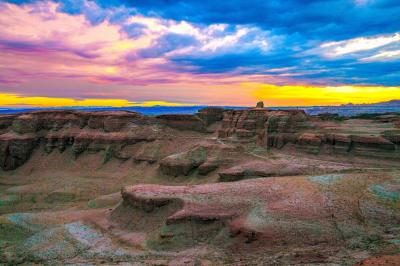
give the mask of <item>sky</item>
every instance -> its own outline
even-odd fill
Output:
[[[400,1],[396,0],[245,0],[216,1],[202,0],[69,0],[64,1],[0,0],[0,106],[87,106],[218,105],[245,106],[263,100],[266,105],[278,106],[333,105],[351,103],[372,103],[400,98]]]

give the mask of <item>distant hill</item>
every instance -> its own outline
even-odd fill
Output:
[[[374,103],[370,104],[352,104],[352,103],[340,105],[344,107],[348,107],[369,106],[371,107],[376,106],[382,106],[395,107],[400,106],[400,100],[390,100],[390,101]]]

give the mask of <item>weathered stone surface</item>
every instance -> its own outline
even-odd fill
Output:
[[[209,107],[201,109],[200,109],[196,115],[197,116],[204,121],[207,126],[213,124],[214,122],[221,121],[223,118],[223,114],[224,110],[223,108],[213,107]]]
[[[138,113],[134,112],[116,111],[105,111],[103,112],[95,112],[87,114],[87,124],[89,128],[96,129],[102,129],[107,132],[118,132],[130,123],[137,123],[142,124],[145,119],[143,116]]]
[[[198,168],[200,175],[206,175],[225,163],[230,161],[230,156],[240,156],[241,149],[236,146],[216,143],[200,143],[191,149],[180,153],[168,156],[160,161],[160,168],[161,172],[167,175],[177,176],[182,175],[188,175],[193,170]]]
[[[16,137],[11,135],[0,135],[0,165],[2,169],[7,170],[11,170],[16,168],[20,166],[26,162],[29,158],[33,149],[36,145],[36,141],[34,137],[28,136],[20,136]]]
[[[308,133],[304,133],[299,137],[298,142],[300,145],[309,146],[319,146],[322,144],[322,140],[321,136],[317,135],[318,134]]]
[[[94,152],[105,151],[117,158],[125,157],[118,152],[122,146],[144,141],[153,141],[158,133],[154,131],[149,122],[155,119],[145,117],[135,112],[119,112],[121,111],[101,112],[61,111],[37,111],[19,115],[0,116],[0,145],[1,149],[0,160],[1,168],[7,170],[15,169],[26,162],[30,157],[32,150],[36,147],[43,145],[45,153],[50,153],[55,149],[62,152],[71,146],[72,153],[77,157],[84,152]],[[118,149],[110,149],[110,147],[117,147]]]
[[[256,107],[257,108],[264,108],[264,104],[261,100],[260,102],[257,102]]]
[[[219,139],[239,145],[255,144],[264,148],[284,148],[287,144],[291,144],[299,150],[316,154],[322,152],[368,156],[400,158],[399,151],[399,133],[393,124],[399,117],[391,115],[375,117],[374,124],[369,125],[359,119],[355,120],[355,126],[361,125],[361,132],[353,132],[351,128],[341,128],[343,123],[351,124],[352,120],[338,121],[332,118],[309,117],[302,110],[294,110],[276,111],[259,108],[236,110],[225,110],[221,108],[210,107],[202,109],[195,115],[161,115],[156,118],[143,116],[139,113],[120,111],[94,112],[70,111],[41,111],[12,115],[0,116],[0,145],[1,149],[0,160],[3,169],[13,169],[25,163],[29,158],[32,151],[35,147],[43,147],[45,152],[50,153],[55,149],[62,152],[70,148],[75,157],[85,152],[95,153],[104,152],[109,158],[113,157],[122,160],[133,158],[137,161],[145,161],[153,163],[172,153],[164,153],[162,157],[155,149],[135,151],[121,151],[124,147],[141,142],[151,142],[159,138],[167,138],[167,136],[177,136],[176,132],[180,132],[184,135],[189,134],[199,134],[192,131],[211,134],[216,130]],[[186,174],[199,166],[194,165],[189,171],[187,166],[179,170],[180,174]],[[211,170],[205,165],[198,170],[203,173]],[[380,132],[373,128],[381,125],[385,129]],[[369,134],[368,127],[376,131]]]
[[[170,127],[175,128],[181,130],[187,130],[203,132],[206,130],[206,124],[202,119],[197,116],[193,115],[177,114],[172,114],[170,115],[160,115],[156,117],[161,123]]]
[[[308,171],[308,167],[304,165],[299,165],[291,164],[286,161],[253,161],[251,162],[246,162],[218,172],[219,176],[219,181],[225,182],[228,181],[235,181],[247,178],[261,177],[282,176],[299,175]]]
[[[210,158],[212,159],[208,159],[205,163],[201,164],[198,168],[200,176],[201,175],[207,175],[211,172],[217,169],[221,163],[220,161],[214,158]]]
[[[296,110],[288,111],[270,111],[265,109],[255,108],[257,109],[234,110],[224,111],[224,118],[220,129],[217,135],[221,138],[236,138],[239,140],[253,141],[258,145],[264,147],[268,147],[268,135],[275,133],[290,133],[295,131],[306,118],[305,112]]]
[[[207,152],[206,148],[202,146],[199,146],[195,148],[186,152],[171,155],[165,158],[160,161],[160,168],[161,172],[167,175],[177,176],[182,175],[189,175],[190,171],[200,166],[206,161],[207,157]]]
[[[39,128],[39,123],[38,119],[34,116],[29,114],[25,114],[27,115],[22,115],[17,117],[13,122],[12,127],[15,132],[20,134],[31,133],[35,133]]]
[[[167,175],[175,176],[184,175],[188,175],[190,171],[195,168],[194,167],[193,162],[189,159],[183,154],[178,154],[174,155],[171,155],[165,158],[160,161],[160,168],[161,172]]]
[[[376,228],[380,226],[369,218],[380,213],[379,209],[370,207],[379,202],[372,195],[373,191],[367,190],[368,182],[377,182],[369,179],[358,185],[353,184],[366,177],[363,175],[340,175],[341,182],[331,181],[328,186],[308,177],[277,177],[253,179],[236,182],[183,186],[140,185],[123,188],[122,195],[124,202],[112,212],[111,219],[118,226],[151,232],[152,247],[160,249],[181,249],[205,243],[223,244],[224,249],[229,245],[237,248],[252,244],[250,251],[254,252],[254,248],[262,250],[278,245],[292,246],[323,242],[333,246],[353,245],[362,236],[368,237],[369,232],[365,224],[360,224],[359,215],[363,217],[365,223]],[[396,216],[380,221],[387,226],[394,226],[397,222]],[[389,217],[391,212],[386,209],[385,216]],[[346,233],[346,228],[358,233]],[[361,199],[359,195],[366,195]]]
[[[354,266],[391,266],[400,265],[400,255],[387,255],[385,256],[379,256],[368,258],[362,261],[355,264]]]

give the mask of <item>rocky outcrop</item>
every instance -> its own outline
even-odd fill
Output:
[[[264,104],[261,100],[260,102],[257,102],[256,107],[257,108],[264,108]]]
[[[209,107],[201,109],[200,109],[196,115],[197,116],[205,122],[206,126],[208,126],[218,121],[221,121],[223,118],[223,114],[225,110],[223,108],[213,107]]]
[[[296,110],[278,111],[273,111],[260,108],[236,110],[228,110],[224,112],[224,116],[221,127],[218,131],[218,137],[224,140],[246,144],[247,143],[252,143],[264,148],[276,148],[280,149],[290,144],[300,151],[316,154],[322,153],[339,154],[349,154],[359,156],[382,157],[396,159],[400,159],[400,154],[397,147],[400,135],[397,129],[383,131],[381,135],[371,134],[367,131],[358,134],[350,133],[343,133],[339,126],[342,120],[335,116],[311,117],[307,116],[303,111]],[[390,116],[379,122],[386,123],[391,126],[394,118]],[[324,124],[330,125],[325,129]]]
[[[306,120],[306,114],[302,111],[270,111],[265,109],[257,108],[255,109],[235,110],[231,110],[224,112],[224,116],[221,128],[218,132],[218,136],[224,139],[229,138],[247,142],[252,141],[263,147],[269,146],[268,141],[270,135],[278,133],[293,133],[300,127],[302,122]]]
[[[318,165],[312,165],[305,163],[280,159],[278,160],[256,160],[239,163],[231,167],[218,171],[219,181],[224,182],[236,181],[244,179],[265,177],[286,176],[295,176],[311,174],[333,172],[345,170],[345,166],[332,164]]]
[[[69,148],[75,158],[86,152],[92,153],[103,152],[106,162],[113,157],[124,161],[132,158],[137,162],[144,162],[154,163],[169,155],[161,163],[160,169],[164,173],[171,175],[186,175],[198,168],[199,174],[204,175],[215,170],[228,156],[208,155],[205,161],[192,161],[192,152],[177,148],[160,153],[160,145],[136,147],[136,150],[128,147],[142,142],[149,143],[159,139],[184,138],[195,135],[199,139],[209,139],[216,130],[217,139],[237,147],[256,145],[263,148],[275,148],[280,149],[293,145],[297,150],[315,154],[325,153],[400,159],[400,132],[393,124],[398,118],[397,114],[375,117],[371,122],[384,124],[382,132],[369,133],[367,127],[348,132],[340,128],[342,120],[307,116],[302,110],[269,110],[261,108],[234,110],[212,107],[199,110],[195,115],[162,115],[155,117],[144,116],[136,112],[116,111],[93,112],[71,111],[40,111],[11,115],[0,115],[0,167],[5,170],[15,169],[25,163],[37,147],[42,147],[47,154],[57,150],[62,153]],[[190,148],[201,142],[197,140]],[[346,119],[347,124],[353,120]]]
[[[187,151],[181,153],[168,156],[160,161],[160,169],[163,174],[172,176],[187,175],[193,170],[198,168],[200,175],[206,175],[225,163],[229,161],[229,154],[231,155],[239,152],[239,148],[231,145],[208,143],[202,143]]]
[[[122,190],[123,203],[112,212],[111,219],[114,225],[129,231],[145,231],[150,238],[148,242],[151,248],[173,250],[179,250],[196,245],[206,244],[222,245],[226,248],[252,244],[251,249],[253,253],[255,248],[260,250],[278,245],[292,246],[309,244],[326,243],[330,245],[348,246],[360,243],[360,235],[365,236],[369,234],[367,223],[379,231],[384,227],[396,225],[398,217],[391,216],[391,211],[387,209],[378,210],[370,207],[379,202],[368,188],[368,182],[374,184],[377,180],[367,179],[361,175],[336,175],[328,185],[322,182],[330,176],[296,177],[279,177],[252,179],[236,182],[183,186],[141,185],[126,187]],[[374,223],[374,215],[382,214],[385,218],[380,225]],[[349,226],[353,231],[357,229],[357,234],[344,233]],[[359,186],[352,185],[360,180],[365,180]],[[364,220],[360,224],[360,214]],[[351,190],[342,189],[351,186]],[[340,178],[344,182],[337,182]],[[361,199],[359,195],[366,195]]]
[[[36,138],[32,136],[17,136],[17,137],[10,135],[5,134],[0,136],[0,167],[5,170],[11,170],[16,168],[20,166],[26,162],[29,158],[33,149],[35,148],[36,144]]]
[[[34,149],[38,147],[43,147],[45,152],[50,153],[55,149],[61,152],[70,147],[74,156],[77,157],[84,152],[104,152],[106,156],[118,156],[120,151],[124,146],[142,142],[153,141],[164,133],[156,132],[153,127],[158,123],[152,118],[146,117],[134,112],[124,112],[120,111],[104,112],[57,111],[39,111],[17,115],[5,116],[0,116],[0,130],[3,132],[0,135],[0,165],[2,169],[7,170],[15,169],[25,163],[30,157]]]

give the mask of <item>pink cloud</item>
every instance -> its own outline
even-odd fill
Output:
[[[131,18],[130,22],[146,24],[145,34],[131,39],[122,29],[122,25],[112,24],[106,20],[94,26],[82,15],[70,15],[57,11],[58,4],[50,2],[41,2],[35,4],[17,5],[0,3],[0,92],[16,92],[26,95],[35,95],[61,97],[78,97],[125,98],[133,101],[160,100],[216,104],[218,103],[239,104],[245,100],[251,101],[249,95],[237,89],[242,82],[256,82],[281,83],[288,82],[291,78],[268,75],[243,75],[239,73],[207,74],[193,74],[190,67],[184,68],[176,66],[164,56],[153,58],[143,58],[132,56],[142,49],[151,49],[156,39],[168,32],[183,34],[191,34],[203,44],[207,43],[206,35],[220,31],[221,27],[211,26],[206,29],[197,28],[189,23],[169,21],[164,21],[137,16]],[[237,39],[236,32],[232,38],[225,37],[204,47],[202,52],[206,52],[208,46],[213,47],[213,51],[217,49],[225,49],[224,44],[229,46]],[[188,52],[186,47],[174,52],[178,54]],[[232,99],[227,99],[225,95],[233,95]],[[244,35],[244,29],[239,33]]]

